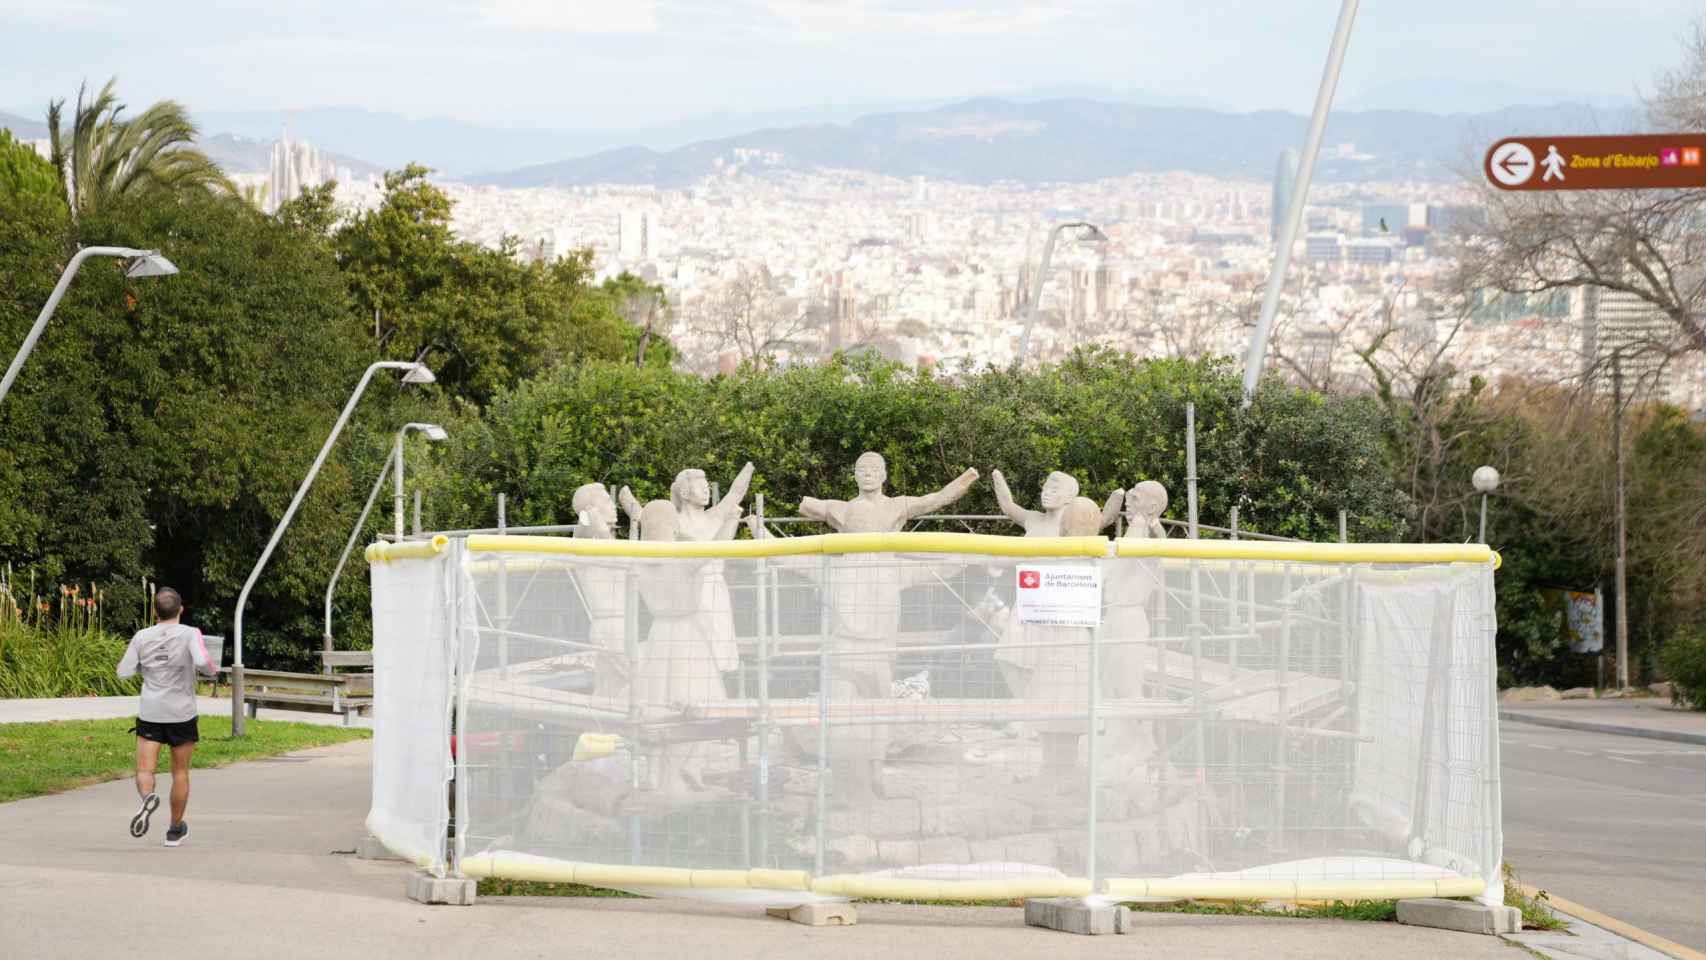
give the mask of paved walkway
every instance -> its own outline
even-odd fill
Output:
[[[139,698],[135,696],[38,699],[0,699],[0,723],[37,722],[61,720],[123,718],[136,716]],[[290,711],[264,708],[259,712],[262,718],[326,725],[344,725],[340,715],[302,711]],[[197,697],[198,712],[205,716],[230,716],[231,701],[226,697]],[[356,717],[351,720],[350,726],[371,728],[371,717]]]
[[[160,847],[163,822],[144,840],[130,839],[124,826],[134,807],[134,789],[124,781],[0,805],[0,941],[0,957],[81,957],[132,954],[139,943],[156,945],[176,958],[327,956],[481,959],[552,956],[665,958],[779,955],[824,957],[923,956],[944,960],[990,956],[1292,958],[1490,958],[1511,960],[1513,949],[1500,939],[1381,923],[1139,914],[1135,936],[1080,938],[1026,927],[1019,909],[861,905],[858,927],[809,928],[766,918],[757,910],[687,902],[548,898],[486,898],[473,908],[425,907],[404,899],[402,865],[358,860],[347,853],[360,835],[367,805],[371,742],[364,741],[195,773],[187,843],[176,850]]]
[[[1656,698],[1591,699],[1512,703],[1499,705],[1501,719],[1514,722],[1697,744],[1706,744],[1706,712],[1688,710],[1672,706],[1668,699]]]

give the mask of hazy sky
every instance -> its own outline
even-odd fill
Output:
[[[1305,112],[1311,104],[1339,3],[1333,0],[496,0],[421,3],[404,0],[220,0],[0,0],[0,106],[38,116],[49,97],[74,95],[79,80],[119,75],[123,96],[134,105],[172,96],[197,111],[352,106],[513,126],[576,128],[640,126],[708,112],[925,99],[1076,83],[1193,96],[1238,109],[1279,108]],[[1384,83],[1436,77],[1557,92],[1629,95],[1649,86],[1656,71],[1677,61],[1680,35],[1706,4],[1681,0],[1363,0],[1346,64],[1340,99],[1350,100]]]

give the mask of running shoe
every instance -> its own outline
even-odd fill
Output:
[[[144,836],[149,830],[151,814],[158,808],[160,801],[156,794],[151,793],[142,798],[138,812],[131,819],[129,827],[131,835],[138,838]]]

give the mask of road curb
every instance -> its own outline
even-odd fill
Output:
[[[1562,719],[1521,712],[1500,710],[1499,720],[1587,732],[1593,732],[1699,745],[1706,745],[1706,734],[1701,734]]]
[[[1706,960],[1706,954],[1609,916],[1598,911],[1518,881],[1510,881],[1527,897],[1534,899],[1544,895],[1546,905],[1556,913],[1561,913],[1659,953],[1677,960]]]

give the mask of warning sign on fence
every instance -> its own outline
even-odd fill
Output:
[[[1100,568],[1095,566],[1037,566],[1023,565],[1016,569],[1016,599],[1014,610],[1018,623],[1061,626],[1095,627],[1100,623],[1102,593]]]

